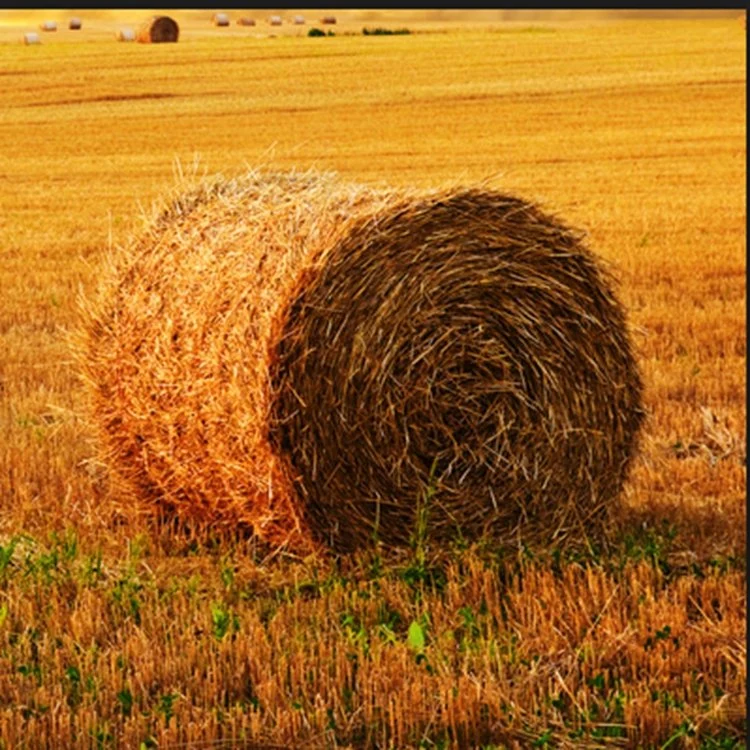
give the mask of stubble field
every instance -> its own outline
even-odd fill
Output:
[[[673,747],[727,748],[745,746],[745,641],[746,104],[745,31],[736,18],[509,23],[414,23],[412,35],[363,37],[354,18],[338,25],[336,37],[237,32],[223,37],[200,16],[175,13],[187,31],[178,45],[119,44],[94,30],[74,43],[64,28],[26,48],[5,28],[0,38],[0,301],[0,747]],[[248,540],[149,523],[116,495],[96,454],[68,338],[80,322],[79,297],[93,294],[109,253],[142,227],[142,213],[184,173],[234,173],[246,166],[331,169],[364,183],[426,186],[479,180],[540,203],[588,233],[588,245],[610,263],[619,281],[646,387],[648,418],[642,445],[606,549],[572,556],[555,549],[477,547],[436,550],[423,537],[401,555],[369,550],[345,559],[297,559]]]

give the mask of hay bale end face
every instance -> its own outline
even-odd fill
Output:
[[[479,188],[424,192],[375,190],[342,182],[330,175],[250,173],[232,180],[217,179],[176,198],[132,248],[88,322],[81,364],[91,392],[93,416],[112,467],[138,503],[216,526],[246,524],[268,541],[307,549],[312,541],[346,553],[378,540],[393,547],[408,544],[423,507],[430,539],[441,542],[490,534],[497,541],[582,539],[603,520],[625,481],[643,416],[640,377],[631,352],[624,313],[603,270],[577,234],[524,200]]]
[[[176,43],[179,38],[179,26],[175,20],[167,16],[155,16],[142,26],[137,35],[137,41],[141,43]]]
[[[225,13],[215,13],[212,19],[213,24],[218,27],[226,27],[230,25],[230,21],[229,16]]]
[[[81,30],[82,26],[82,21],[78,18],[70,18],[68,26],[70,30]]]
[[[34,32],[28,32],[24,34],[23,40],[25,45],[35,45],[42,44],[38,33]]]
[[[125,28],[118,30],[116,35],[116,39],[121,42],[131,42],[135,41],[136,37],[136,33],[133,29],[129,28]]]

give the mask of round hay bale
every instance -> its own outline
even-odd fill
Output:
[[[604,520],[627,475],[643,415],[640,377],[631,351],[624,314],[607,275],[578,234],[524,200],[481,188],[428,191],[379,190],[343,183],[333,175],[252,172],[235,179],[216,178],[176,198],[129,251],[88,320],[81,361],[108,461],[137,502],[214,526],[247,524],[266,540],[303,549],[312,540],[340,551],[353,551],[377,538],[388,546],[405,546],[424,515],[430,540],[473,539],[487,533],[499,541],[582,538]]]
[[[137,41],[141,43],[173,43],[178,41],[179,37],[179,26],[175,20],[167,16],[154,16],[139,29],[137,36]]]
[[[57,23],[54,21],[46,21],[39,25],[40,30],[47,32],[53,32],[57,30]]]
[[[293,23],[296,25],[303,25],[305,24],[305,20],[304,16],[300,15],[295,15],[293,18]]]
[[[321,18],[321,24],[336,25],[337,21],[336,17],[332,15],[326,15]]]
[[[251,18],[245,17],[240,17],[237,21],[237,25],[246,26],[255,26],[256,24],[255,20]]]
[[[23,39],[25,45],[36,45],[41,43],[41,41],[38,33],[34,32],[25,32]]]
[[[229,16],[225,13],[217,13],[213,15],[212,21],[215,26],[220,27],[227,27],[230,25],[230,21]]]
[[[121,28],[116,34],[116,40],[123,42],[131,42],[135,41],[136,37],[136,33],[133,29],[129,28]]]
[[[279,16],[271,16],[269,19],[269,24],[273,26],[281,26],[282,24],[282,18]]]
[[[68,26],[70,30],[81,30],[82,26],[82,21],[78,18],[70,18]]]

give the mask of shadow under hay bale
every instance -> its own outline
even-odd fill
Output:
[[[137,41],[141,43],[174,43],[178,41],[179,37],[179,27],[176,21],[167,16],[155,16],[143,25],[139,30],[137,36]]]
[[[109,462],[137,502],[217,526],[247,523],[264,539],[302,549],[312,540],[346,552],[378,540],[389,546],[407,545],[422,512],[431,540],[473,539],[488,533],[499,541],[583,538],[602,522],[625,481],[643,416],[640,378],[632,355],[624,315],[606,275],[579,236],[536,207],[514,197],[478,188],[426,192],[380,191],[343,183],[332,175],[251,173],[233,180],[215,179],[178,197],[132,247],[88,320],[81,362],[92,395],[92,410]]]

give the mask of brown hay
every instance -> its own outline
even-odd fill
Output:
[[[381,191],[341,182],[333,175],[249,173],[233,180],[215,179],[176,198],[129,251],[87,323],[82,362],[108,461],[139,503],[219,527],[248,523],[265,540],[304,548],[310,538],[345,552],[377,538],[387,545],[408,544],[422,507],[431,539],[475,538],[487,532],[499,540],[581,537],[601,524],[626,477],[642,418],[640,379],[631,351],[622,308],[613,295],[610,280],[576,234],[529,203],[490,190],[471,188],[427,192]]]
[[[246,26],[255,26],[256,24],[255,20],[251,18],[245,17],[241,17],[236,21],[237,25]]]
[[[179,38],[179,27],[176,21],[167,16],[154,16],[139,29],[137,36],[137,41],[141,43],[170,43],[177,42]]]
[[[321,24],[326,24],[335,25],[337,22],[336,16],[329,15],[327,16],[323,16],[321,19]]]

